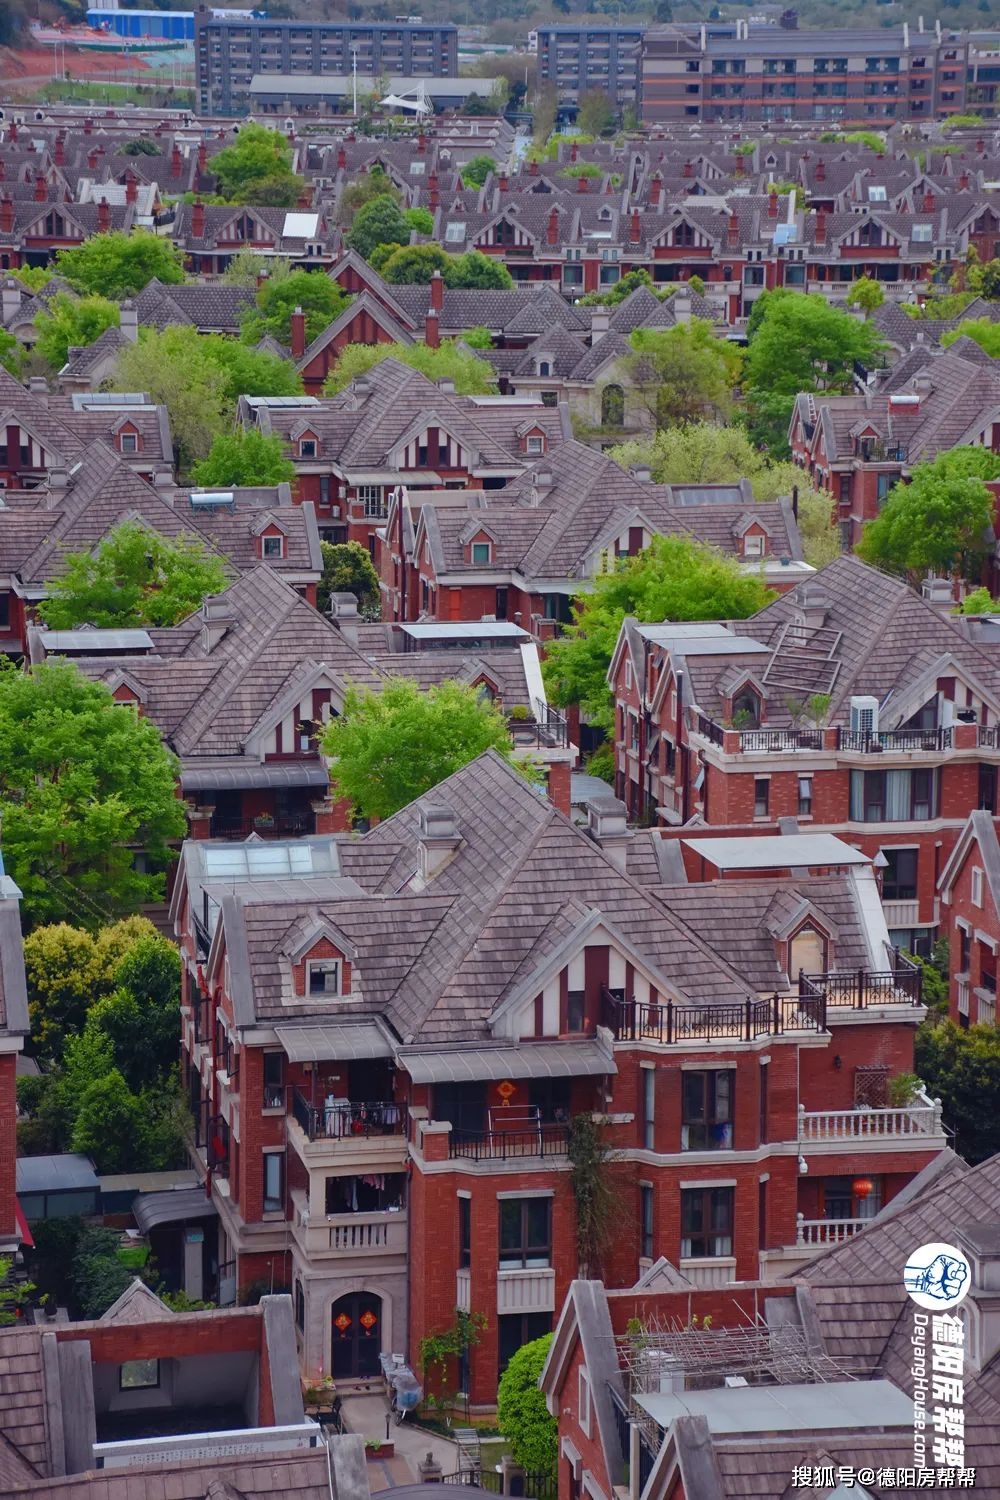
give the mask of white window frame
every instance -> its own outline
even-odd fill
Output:
[[[759,533],[749,533],[744,538],[744,553],[745,557],[764,557],[764,536]]]
[[[470,545],[470,561],[473,565],[482,566],[489,566],[492,562],[492,544],[488,541],[473,541]],[[477,549],[486,548],[486,555],[485,559],[477,556]]]
[[[136,455],[139,450],[139,441],[138,434],[134,432],[122,432],[120,435],[120,451],[124,454]]]
[[[317,998],[333,996],[340,997],[345,993],[343,986],[344,972],[342,958],[324,958],[316,960],[309,960],[306,964],[306,997]],[[322,988],[313,988],[313,973],[321,973],[326,977]],[[334,978],[334,984],[330,983],[330,978]]]
[[[317,457],[318,451],[317,439],[313,438],[302,438],[299,442],[299,457],[305,459],[313,459]],[[312,451],[306,451],[308,447]]]
[[[544,438],[540,435],[529,435],[526,439],[526,452],[530,455],[540,455],[544,453]]]
[[[266,535],[261,538],[262,548],[261,554],[263,559],[276,559],[280,560],[284,558],[284,537],[280,535]]]
[[[973,906],[981,909],[983,905],[983,881],[984,873],[981,867],[973,866],[971,876],[971,901]]]
[[[586,1369],[580,1368],[578,1372],[578,1417],[580,1429],[589,1438],[591,1434],[591,1392],[589,1379]]]

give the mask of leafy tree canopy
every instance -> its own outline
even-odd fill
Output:
[[[994,599],[987,588],[982,587],[970,592],[961,603],[956,612],[965,615],[972,615],[995,614],[1000,613],[1000,600]]]
[[[398,245],[393,243],[377,246],[372,254],[371,263],[390,284],[428,284],[436,270],[444,275],[453,257],[436,244]]]
[[[119,976],[119,969],[135,945],[162,942],[150,920],[136,915],[93,932],[61,922],[36,927],[24,938],[24,957],[31,1029],[31,1047],[35,1056],[60,1061],[66,1037],[83,1029],[88,1007],[128,980]]]
[[[381,194],[370,199],[359,208],[355,214],[351,228],[345,237],[348,246],[367,259],[376,246],[391,243],[405,245],[410,243],[411,230],[395,198],[388,194]]]
[[[867,314],[882,306],[885,300],[885,296],[882,286],[878,280],[864,276],[854,282],[848,295],[847,300],[850,305],[858,307]]]
[[[53,277],[53,272],[51,266],[45,265],[38,267],[25,266],[14,268],[10,268],[3,273],[4,278],[12,277],[23,285],[31,292],[41,291]]]
[[[508,290],[513,287],[513,279],[502,261],[478,251],[468,251],[460,255],[449,258],[451,263],[445,270],[445,280],[450,287],[457,288]]]
[[[213,487],[276,485],[284,481],[291,482],[295,476],[295,466],[284,454],[283,443],[279,434],[266,434],[257,429],[236,428],[233,432],[217,434],[207,457],[193,467],[192,477],[198,486]]]
[[[170,241],[142,229],[128,234],[118,231],[92,236],[79,246],[57,252],[56,273],[67,281],[77,293],[117,300],[136,295],[154,278],[168,285],[184,282],[183,255]]]
[[[993,522],[995,500],[983,481],[1000,477],[1000,457],[981,447],[964,447],[940,455],[935,461],[915,467],[910,484],[895,484],[880,515],[867,525],[857,550],[863,560],[918,580],[928,571],[947,573],[955,569],[969,570],[988,548],[987,536]]]
[[[115,704],[107,687],[84,678],[70,663],[46,663],[29,674],[5,665],[0,671],[0,762],[5,767],[0,799],[6,867],[24,894],[22,910],[29,926],[42,921],[60,921],[69,913],[78,921],[121,914],[162,897],[168,840],[184,836],[185,815],[176,795],[177,764],[151,722]],[[145,850],[152,873],[142,873],[133,867],[133,847]]]
[[[377,197],[388,196],[395,202],[399,202],[399,191],[381,167],[376,164],[368,171],[346,185],[338,201],[338,221],[343,224],[350,224],[358,210],[366,203]]]
[[[106,329],[118,326],[120,314],[118,305],[100,296],[88,296],[80,299],[60,292],[48,304],[47,308],[36,315],[34,322],[37,335],[35,349],[56,372],[67,362],[69,348],[73,346],[86,346],[94,342]]]
[[[137,522],[126,521],[111,529],[96,551],[88,550],[66,554],[64,574],[47,584],[49,596],[39,606],[39,614],[52,629],[71,629],[86,623],[99,628],[123,628],[172,625],[196,609],[207,595],[221,590],[227,583],[225,563],[196,536],[184,533],[170,539]]]
[[[748,326],[748,347],[744,365],[743,384],[748,400],[748,428],[755,441],[782,455],[787,453],[787,431],[796,395],[801,392],[846,392],[852,388],[855,361],[871,366],[883,343],[873,324],[862,322],[819,297],[786,291],[783,295],[766,292],[755,303],[754,315],[763,303],[756,330]]]
[[[16,377],[20,376],[25,360],[25,349],[15,336],[4,330],[0,330],[0,365]]]
[[[641,268],[626,273],[612,287],[587,294],[578,300],[581,305],[592,305],[613,307],[625,300],[640,287],[646,287],[660,297],[665,298],[676,291],[676,286],[672,284],[666,287],[660,287],[655,284],[647,270]]]
[[[306,343],[317,337],[344,309],[350,300],[335,281],[323,272],[294,271],[276,281],[268,281],[260,289],[257,297],[258,309],[245,316],[241,332],[244,343],[254,343],[268,335],[286,347],[291,342],[291,318],[297,307],[301,307],[305,315]]]
[[[636,328],[628,338],[632,351],[623,361],[630,380],[646,403],[658,428],[674,427],[698,420],[710,414],[721,414],[728,410],[732,388],[738,375],[741,358],[732,345],[716,337],[711,324],[702,319],[694,318],[669,329]]]
[[[329,611],[331,595],[335,593],[353,593],[358,600],[359,611],[369,618],[378,618],[380,603],[379,577],[367,549],[357,542],[338,544],[320,542],[324,570],[317,588],[317,607],[324,615]]]
[[[964,1030],[949,1019],[937,1022],[925,1022],[916,1033],[915,1066],[930,1095],[942,1099],[944,1123],[955,1132],[954,1149],[971,1164],[975,1165],[1000,1151],[1000,1111],[997,1094],[997,1080],[1000,1075],[1000,1029],[996,1025],[976,1024]]]
[[[963,320],[956,328],[945,333],[940,340],[942,347],[948,347],[961,337],[968,337],[978,344],[988,354],[994,358],[1000,357],[1000,325],[987,318]]]
[[[404,218],[410,230],[422,234],[429,235],[433,233],[434,218],[429,208],[421,207],[412,207],[404,210]]]
[[[598,89],[591,89],[583,92],[580,96],[576,123],[580,131],[593,137],[597,137],[609,132],[613,129],[615,121],[615,109],[608,92]]]
[[[648,548],[605,573],[598,574],[589,590],[573,602],[574,621],[565,634],[550,645],[543,669],[550,696],[560,705],[580,704],[594,723],[611,727],[612,702],[606,676],[624,617],[630,615],[642,622],[705,620],[748,617],[773,598],[760,577],[743,571],[737,562],[720,552],[678,536],[656,536]]]
[[[508,1442],[515,1461],[527,1470],[554,1476],[558,1465],[558,1422],[548,1411],[545,1396],[539,1387],[538,1381],[552,1342],[552,1333],[523,1345],[510,1359],[498,1385],[497,1425]]]
[[[349,689],[342,715],[329,723],[322,746],[330,761],[331,781],[337,796],[349,799],[357,817],[385,819],[491,747],[510,760],[513,752],[505,719],[492,703],[480,698],[475,689],[447,680],[423,692],[410,679],[392,679],[377,693]]]
[[[232,258],[223,275],[223,281],[227,284],[247,287],[255,290],[263,278],[273,283],[277,283],[290,273],[291,263],[287,257],[274,257],[266,256],[248,246],[243,246]]]
[[[221,195],[231,203],[294,207],[304,186],[292,171],[292,150],[283,134],[260,125],[251,124],[242,126],[238,139],[211,158],[210,167],[216,178]]]
[[[489,155],[480,155],[473,158],[464,165],[461,170],[462,181],[468,186],[481,187],[489,175],[496,170],[496,161]]]
[[[453,381],[458,394],[489,394],[495,391],[495,375],[491,366],[458,343],[446,340],[436,349],[423,344],[405,345],[388,344],[368,345],[351,344],[344,348],[333,367],[323,387],[325,395],[335,395],[383,360],[390,357],[419,370],[433,380],[447,379]]]

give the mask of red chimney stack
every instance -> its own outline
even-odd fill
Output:
[[[203,174],[206,170],[207,156],[207,145],[203,142],[199,144],[197,156],[197,170],[199,174]]]
[[[933,192],[926,190],[923,198],[922,209],[923,212],[933,212],[935,207],[935,198]]]
[[[588,193],[588,180],[586,176],[581,176],[578,180],[578,192],[584,194]]]
[[[817,210],[815,220],[814,243],[820,245],[826,243],[826,213],[822,210]]]
[[[201,201],[197,201],[192,205],[191,226],[191,231],[194,238],[200,239],[204,237],[205,229],[205,206]]]
[[[547,227],[546,241],[548,245],[553,246],[557,245],[559,240],[559,216],[557,208],[553,207],[550,211]]]
[[[970,177],[968,171],[964,171],[960,174],[959,181],[959,189],[966,192],[970,186]]]
[[[432,275],[430,282],[430,307],[439,314],[443,308],[444,281],[440,271],[436,270]]]
[[[578,160],[578,148],[575,139],[571,144],[570,156],[570,160],[573,164]]]
[[[306,346],[305,316],[301,306],[297,306],[292,313],[290,323],[290,332],[291,354],[294,359],[298,359],[304,354]]]
[[[418,134],[417,145],[417,151],[422,154],[426,153],[427,145],[427,138],[425,133],[422,132]]]
[[[654,208],[658,207],[660,202],[662,189],[662,178],[659,173],[655,173],[651,179],[650,192],[650,198],[651,204]]]
[[[778,215],[778,192],[773,188],[769,191],[768,202],[768,219],[777,219]]]
[[[731,249],[738,248],[740,243],[740,235],[739,220],[737,214],[734,212],[729,215],[727,231],[727,247]]]
[[[14,222],[14,204],[12,198],[6,194],[0,201],[0,232],[7,234],[13,232]]]
[[[171,177],[175,179],[179,178],[181,174],[183,164],[181,151],[178,143],[175,141],[172,148],[171,157]]]
[[[345,147],[342,142],[338,148],[336,162],[337,170],[345,170],[347,166],[347,155]]]
[[[16,142],[18,138],[18,126],[16,121],[11,121],[10,128],[10,138],[11,142]]]
[[[93,148],[88,152],[87,159],[88,170],[92,172],[97,171],[98,159],[99,154],[96,148]]]
[[[684,163],[682,175],[685,179],[690,179],[694,175],[692,162],[689,160]]]
[[[129,172],[126,176],[125,189],[126,204],[134,204],[137,200],[137,180],[133,173]]]
[[[91,117],[87,117],[84,122],[83,131],[84,135],[91,135],[93,131],[93,120]]]
[[[436,173],[431,173],[428,179],[428,196],[429,206],[432,210],[436,210],[440,204],[439,180]]]
[[[632,209],[630,228],[630,241],[633,243],[639,243],[641,239],[641,223],[639,210],[637,207]]]
[[[36,174],[35,183],[34,198],[36,202],[43,202],[47,201],[48,195],[47,181],[41,172]]]
[[[509,189],[509,181],[507,173],[502,170],[498,176],[498,187],[501,192],[507,192]]]
[[[817,163],[815,178],[818,183],[826,180],[826,172],[825,161],[821,159]]]
[[[539,174],[539,165],[538,161],[533,159],[530,163],[529,168],[529,175],[536,178]]]
[[[438,314],[434,308],[428,308],[425,319],[425,343],[428,348],[434,349],[438,348],[440,344]]]
[[[98,232],[102,233],[109,232],[111,221],[110,207],[105,197],[102,197],[98,205]]]
[[[55,139],[54,152],[54,163],[61,166],[65,164],[65,136],[61,131]]]

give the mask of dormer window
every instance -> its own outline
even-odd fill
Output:
[[[545,449],[544,438],[540,435],[529,435],[526,440],[526,452],[530,455],[540,455],[544,453]]]
[[[307,962],[307,992],[310,997],[339,996],[343,995],[343,965],[340,959],[327,958]]]
[[[139,443],[138,434],[132,431],[123,431],[120,435],[119,441],[121,454],[136,454],[139,450]]]
[[[305,459],[311,459],[317,457],[317,441],[314,437],[304,438],[299,439],[299,457]]]
[[[752,688],[745,687],[732,698],[732,716],[734,727],[738,729],[747,728],[757,729],[760,724],[760,716],[761,708],[759,696]]]
[[[744,556],[747,558],[762,557],[765,551],[763,535],[758,533],[750,533],[745,536],[744,541]]]
[[[540,360],[538,363],[538,375],[541,377],[551,377],[552,372],[551,365],[551,361],[547,360]]]
[[[262,558],[269,560],[281,560],[284,555],[284,537],[280,535],[269,535],[262,538]]]
[[[492,559],[492,547],[489,542],[479,541],[471,544],[471,563],[481,565],[488,565]]]

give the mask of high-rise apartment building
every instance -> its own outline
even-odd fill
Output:
[[[618,109],[637,104],[644,30],[643,26],[551,25],[537,27],[537,46],[540,83],[555,83],[562,103],[577,103],[582,93],[595,90],[607,93]]]
[[[202,6],[196,13],[195,28],[199,110],[205,114],[243,113],[252,101],[250,85],[255,76],[271,74],[333,78],[357,74],[364,79],[394,76],[435,78],[450,77],[458,74],[458,31],[456,25],[407,22],[318,24],[302,20],[266,21],[241,16],[221,17]]]

